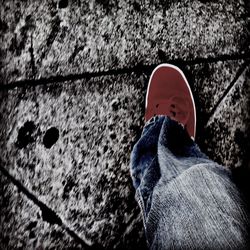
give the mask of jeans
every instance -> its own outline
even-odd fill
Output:
[[[232,179],[231,171],[209,159],[199,148],[195,142],[191,139],[182,125],[165,116],[155,116],[148,121],[143,130],[141,137],[134,147],[131,156],[131,163],[130,168],[133,184],[136,190],[136,199],[141,209],[147,242],[150,249],[248,249],[249,245],[249,238],[248,234],[249,224],[249,218],[247,212],[246,205],[241,194]]]

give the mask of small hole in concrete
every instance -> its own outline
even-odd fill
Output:
[[[59,130],[57,129],[58,128],[52,127],[48,129],[45,134],[43,139],[43,143],[46,148],[50,148],[55,144],[59,137]]]
[[[36,127],[33,121],[28,121],[24,123],[24,124],[20,129],[18,133],[17,141],[16,145],[17,145],[19,149],[24,148],[29,144],[35,141],[33,134],[34,131]]]
[[[68,5],[68,0],[60,0],[59,3],[58,7],[59,5],[59,8],[66,8]]]

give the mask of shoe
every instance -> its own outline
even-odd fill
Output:
[[[191,138],[195,139],[196,125],[196,110],[194,101],[192,93],[190,87],[186,78],[183,72],[177,67],[173,65],[169,64],[161,64],[155,68],[150,77],[150,78],[147,90],[146,101],[146,106],[145,119],[146,121],[150,120],[153,116],[160,115],[165,115],[178,122],[182,124],[187,131]]]

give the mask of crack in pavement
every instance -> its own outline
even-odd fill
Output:
[[[34,77],[36,74],[37,69],[36,71],[35,59],[34,55],[33,40],[33,32],[30,36],[30,46],[29,50],[30,56],[30,61],[32,73],[32,77]]]
[[[205,122],[204,123],[206,128],[208,125],[208,124],[217,110],[220,105],[230,91],[235,85],[237,81],[243,72],[244,72],[248,65],[250,65],[250,60],[248,60],[243,63],[243,64],[239,69],[236,74],[234,78],[225,91],[224,91],[222,95],[214,106],[210,113],[209,113],[207,117],[207,121]]]
[[[144,65],[139,63],[133,67],[129,68],[111,69],[112,70],[103,71],[89,72],[85,72],[78,74],[70,74],[62,76],[63,75],[57,75],[46,78],[47,77],[36,79],[26,79],[12,82],[0,85],[0,91],[9,90],[16,88],[16,87],[20,88],[24,87],[31,86],[45,85],[55,83],[62,83],[68,81],[72,81],[82,79],[89,79],[93,77],[98,77],[112,75],[117,75],[131,73],[143,73],[152,71],[156,66],[160,64],[160,63],[156,64]],[[226,55],[228,54],[218,56],[216,57],[198,58],[191,60],[176,59],[170,60],[163,60],[161,63],[168,63],[185,66],[186,65],[193,65],[203,63],[212,63],[221,61],[225,61],[245,59],[250,59],[250,52],[243,54]]]
[[[94,246],[89,243],[85,242],[88,240],[84,240],[77,235],[77,233],[72,230],[66,225],[62,222],[61,218],[57,215],[55,211],[54,211],[42,202],[33,194],[25,187],[21,184],[21,182],[13,177],[5,168],[0,165],[0,171],[4,176],[10,180],[12,184],[16,186],[20,192],[21,192],[30,200],[41,209],[42,215],[43,220],[47,222],[52,225],[56,224],[66,231],[69,235],[85,249],[95,249],[96,245]],[[97,249],[100,249],[100,245],[99,248]]]

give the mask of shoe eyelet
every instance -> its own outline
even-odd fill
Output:
[[[169,112],[172,114],[173,118],[174,117],[176,116],[176,112],[172,111]]]

